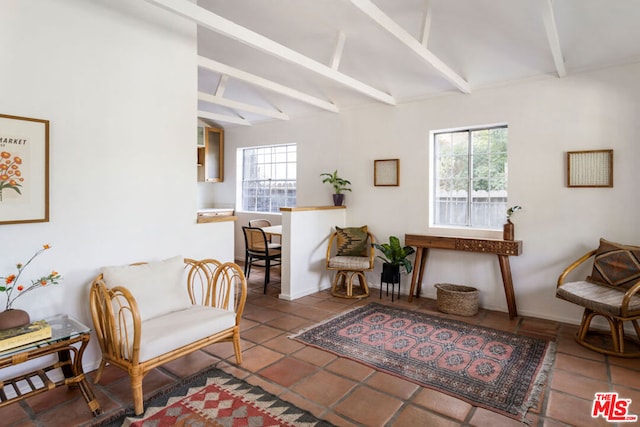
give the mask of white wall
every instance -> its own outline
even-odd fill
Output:
[[[511,260],[518,313],[578,323],[581,309],[554,297],[556,280],[563,268],[586,251],[597,246],[600,237],[631,244],[640,244],[640,229],[636,213],[640,207],[640,194],[635,187],[640,177],[636,161],[640,158],[640,128],[638,100],[640,96],[640,64],[570,75],[564,78],[548,77],[496,87],[475,90],[471,95],[452,94],[396,106],[374,105],[334,114],[324,112],[286,122],[271,122],[249,128],[233,127],[226,130],[226,159],[228,170],[235,167],[235,151],[237,147],[294,142],[298,144],[298,206],[330,204],[331,187],[321,183],[320,173],[339,169],[340,174],[353,183],[353,192],[346,195],[347,223],[354,226],[368,224],[378,240],[386,240],[389,235],[402,236],[406,233],[428,233],[429,166],[428,151],[429,130],[506,122],[509,126],[509,204],[520,204],[525,208],[515,215],[516,238],[524,240],[524,254]],[[485,255],[433,250],[428,262],[423,294],[435,296],[434,284],[440,282],[460,283],[479,287],[481,306],[506,312],[507,308],[497,261]],[[565,152],[600,148],[614,148],[614,189],[568,189],[565,184]],[[401,168],[401,187],[374,187],[373,182],[373,160],[399,157]],[[233,202],[234,182],[227,182],[217,189],[217,198],[222,202]],[[369,278],[374,284],[379,283],[379,267]],[[404,277],[402,288],[406,293],[411,277]]]
[[[16,307],[27,309],[34,319],[64,311],[91,325],[88,299],[89,285],[101,266],[164,258],[179,254],[195,258],[213,257],[226,261],[233,260],[233,229],[212,224],[196,224],[196,151],[197,63],[195,26],[143,1],[117,0],[4,0],[0,9],[0,113],[50,120],[50,223],[0,225],[0,276],[10,274],[16,262],[23,261],[45,242],[53,247],[25,272],[27,277],[34,277],[54,269],[62,273],[63,281],[58,287],[36,291],[18,300]],[[95,367],[100,355],[93,339],[84,359],[86,367]]]
[[[340,208],[338,209],[318,209],[286,211],[282,213],[283,230],[282,239],[282,250],[281,293],[278,298],[289,300],[294,300],[331,287],[331,278],[335,272],[326,270],[326,255],[329,238],[335,227],[344,227],[346,222],[346,209]]]

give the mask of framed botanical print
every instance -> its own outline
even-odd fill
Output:
[[[0,224],[7,224],[41,222],[49,222],[49,121],[38,119],[0,114]]]

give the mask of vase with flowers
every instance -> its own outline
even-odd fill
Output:
[[[507,221],[504,225],[503,230],[503,239],[506,240],[513,241],[515,238],[515,228],[513,223],[511,220],[511,216],[517,211],[522,209],[522,206],[515,205],[507,210]]]
[[[49,245],[43,245],[27,262],[16,264],[17,272],[4,277],[0,277],[0,293],[4,293],[6,297],[4,311],[0,312],[0,330],[8,329],[28,324],[30,320],[29,314],[23,310],[13,308],[13,303],[21,296],[36,289],[50,285],[54,285],[58,284],[61,277],[59,273],[54,271],[48,274],[32,280],[30,285],[26,285],[21,282],[22,274],[35,258],[51,248]]]

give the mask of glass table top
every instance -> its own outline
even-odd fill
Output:
[[[5,350],[0,352],[0,359],[17,353],[47,345],[84,334],[90,332],[90,328],[71,316],[64,314],[58,314],[43,319],[51,326],[52,332],[52,336],[49,338],[25,345]],[[40,319],[32,319],[32,321],[36,320]]]

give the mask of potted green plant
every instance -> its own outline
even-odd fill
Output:
[[[333,186],[334,192],[333,196],[334,206],[342,206],[344,199],[344,194],[341,193],[344,191],[352,191],[349,187],[351,185],[350,181],[339,177],[336,169],[333,173],[322,173],[320,176],[325,178],[321,181],[324,183],[328,183]]]
[[[384,255],[377,257],[384,261],[381,279],[382,282],[391,283],[400,283],[400,267],[403,266],[407,274],[412,271],[412,263],[407,257],[415,252],[415,248],[408,246],[401,246],[399,238],[395,236],[389,236],[389,243],[378,244],[374,242],[374,246]]]

